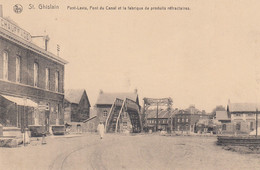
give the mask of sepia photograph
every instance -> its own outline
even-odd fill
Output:
[[[242,1],[238,0],[117,0],[0,0],[0,170],[195,170],[247,170],[260,169],[260,42],[259,1],[255,0]]]

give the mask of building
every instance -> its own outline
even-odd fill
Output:
[[[231,122],[231,123],[233,126],[233,132],[235,132],[238,134],[248,134],[256,129],[256,113],[257,108],[260,108],[260,104],[254,103],[230,103],[230,100],[227,109],[228,114],[230,114]],[[258,120],[259,122],[259,117]],[[259,128],[259,123],[258,126]]]
[[[158,111],[158,120],[157,117],[157,110],[155,109],[151,110],[147,110],[146,112],[147,116],[147,124],[148,128],[153,130],[154,132],[156,129],[157,119],[158,121],[158,130],[161,130],[166,131],[169,125],[170,121],[169,119],[171,115],[170,114],[167,110],[162,110]]]
[[[158,120],[158,130],[169,131],[172,129],[170,128],[174,128],[174,115],[177,111],[178,110],[168,111],[164,109],[160,109],[158,112],[158,119],[157,118],[157,109],[150,109],[146,111],[147,116],[146,121],[146,125],[149,130],[156,131],[156,127],[157,121]]]
[[[222,134],[226,134],[233,133],[233,127],[231,123],[231,115],[227,113],[229,112],[226,111],[216,111],[216,119],[214,119],[220,123],[220,131]],[[218,123],[215,124],[218,125]]]
[[[63,110],[64,100],[64,67],[67,61],[51,53],[50,52],[39,47],[32,42],[32,37],[30,33],[21,28],[11,20],[7,19],[2,16],[2,11],[0,11],[0,90],[0,123],[5,127],[12,127],[22,129],[31,125],[43,125],[48,132],[52,125],[64,124],[64,114]]]
[[[139,97],[138,96],[137,91],[133,93],[105,93],[101,91],[97,100],[96,104],[97,122],[103,122],[105,126],[107,132],[121,132],[125,131],[134,132],[140,132],[142,128],[140,113]]]
[[[64,105],[65,109],[65,121],[68,122],[81,122],[88,119],[90,116],[90,107],[91,107],[86,91],[83,89],[69,89],[65,90],[65,101]]]
[[[179,110],[177,114],[175,114],[175,124],[174,122],[175,127],[176,128],[174,128],[176,132],[185,132],[189,133],[191,132],[195,132],[196,126],[199,120],[202,115],[202,112],[201,112],[192,105],[188,108],[184,110]]]

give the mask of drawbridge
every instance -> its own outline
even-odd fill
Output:
[[[105,124],[105,131],[108,133],[128,132],[137,133],[141,132],[142,128],[140,113],[140,106],[134,101],[130,99],[126,98],[124,100],[117,98],[116,98],[108,114]]]

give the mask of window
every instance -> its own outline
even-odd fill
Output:
[[[222,126],[222,130],[226,130],[226,124],[223,124]]]
[[[8,54],[9,53],[5,52],[3,54],[3,78],[4,80],[8,80]]]
[[[49,111],[50,110],[49,105],[49,103],[46,103],[46,109],[44,110]]]
[[[251,117],[255,115],[253,113],[249,113],[248,116],[249,117]]]
[[[187,124],[186,123],[185,130],[189,130],[189,125]]]
[[[183,122],[186,120],[183,118],[182,121]]]
[[[238,130],[238,132],[241,128],[241,123],[240,122],[236,124],[236,130]]]
[[[38,63],[34,63],[34,86],[37,87],[38,87],[38,77],[39,67]]]
[[[253,122],[250,122],[250,129],[251,131],[254,130]]]
[[[46,68],[45,73],[45,87],[48,91],[50,88],[50,69],[48,68]]]
[[[103,116],[106,117],[107,117],[107,110],[104,110],[103,112]]]
[[[21,79],[21,75],[20,77],[21,71],[21,60],[20,56],[17,56],[16,59],[16,82],[20,83]]]
[[[188,118],[187,117],[186,122],[188,122]]]
[[[56,71],[55,74],[55,92],[58,92],[59,90],[59,71]]]
[[[180,122],[180,119],[178,117],[178,122]]]
[[[237,112],[236,116],[239,117],[242,115],[238,113]]]
[[[61,106],[62,105],[58,104],[58,108],[57,112],[58,116],[57,114],[58,118],[60,118],[61,112]]]

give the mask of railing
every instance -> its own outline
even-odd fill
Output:
[[[107,125],[110,120],[110,117],[111,113],[113,110],[115,106],[116,100],[117,100],[116,98],[111,108],[110,109],[110,110],[105,123],[105,130],[107,133],[107,128],[108,126]]]
[[[118,106],[122,105],[123,101],[123,100],[116,98],[110,110],[105,123],[105,129],[107,133],[108,129],[106,128],[110,127],[108,125],[111,119],[112,115],[111,114],[114,110],[116,106]]]
[[[116,123],[116,127],[115,132],[117,132],[119,119],[124,107],[125,107],[126,99],[124,100],[119,113],[117,119]]]

